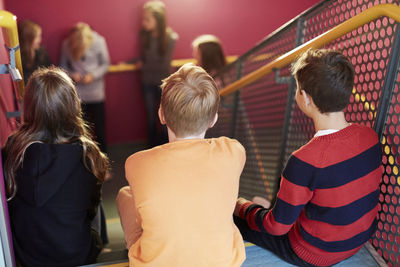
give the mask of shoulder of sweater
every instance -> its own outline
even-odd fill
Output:
[[[154,156],[157,152],[159,150],[160,146],[156,146],[158,147],[152,147],[154,148],[139,151],[131,155],[126,159],[125,163],[125,167],[126,169],[129,165],[130,166],[134,165],[143,160],[147,160],[150,157]]]
[[[104,39],[106,39],[104,37],[95,31],[92,31],[93,37],[95,39],[101,39],[99,40]]]
[[[238,149],[239,150],[244,152],[245,150],[244,146],[238,141],[238,140],[223,136],[223,137],[216,138],[215,140],[219,140],[220,142],[224,142],[228,145],[232,147],[234,147]]]
[[[180,143],[166,143],[166,144],[149,149],[140,151],[135,153],[128,157],[125,164],[128,165],[136,164],[138,162],[142,160],[146,160],[151,157],[156,157],[159,155],[165,156],[165,153],[169,153],[175,149],[176,145],[180,147]],[[221,137],[217,138],[213,138],[201,140],[197,143],[204,143],[202,142],[207,141],[210,143],[218,144],[219,147],[226,147],[222,149],[223,151],[230,150],[234,150],[239,153],[245,153],[245,149],[241,143],[235,139],[233,139],[226,137]],[[194,143],[191,144],[194,145]]]
[[[174,32],[171,32],[170,37],[173,41],[175,41],[179,39],[179,37],[178,33]]]
[[[100,45],[106,44],[106,40],[105,37],[104,37],[96,32],[93,31],[93,45],[98,46],[102,46]]]
[[[374,137],[378,137],[377,134],[374,129],[371,128],[367,126],[361,125],[356,124],[357,127],[360,132],[369,134],[369,136]]]
[[[291,154],[302,161],[309,163],[313,165],[318,164],[326,155],[335,154],[341,154],[342,149],[347,149],[344,154],[349,155],[353,154],[355,156],[380,142],[376,133],[372,128],[366,126],[355,124],[354,124],[344,129],[334,133],[322,136],[312,138],[310,141]]]
[[[175,42],[179,39],[179,35],[171,29],[169,27],[167,30],[167,41],[169,45],[171,45],[175,44]]]

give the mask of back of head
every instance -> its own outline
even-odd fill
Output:
[[[162,90],[161,106],[167,126],[174,132],[176,136],[181,138],[189,136],[197,135],[207,130],[213,121],[218,110],[220,98],[216,84],[210,75],[202,68],[191,64],[185,64],[177,71],[164,80],[161,86]]]
[[[74,137],[80,137],[83,133],[83,122],[81,116],[81,111],[80,102],[73,83],[69,76],[59,68],[50,68],[48,69],[39,69],[33,73],[27,85],[24,101],[23,124],[24,128],[29,128],[31,133],[35,134],[37,141],[41,141],[51,143],[66,139],[68,140]]]
[[[299,59],[292,65],[292,72],[297,82],[298,89],[303,90],[309,94],[320,111],[321,113],[325,113],[343,111],[348,104],[353,87],[354,81],[354,72],[353,67],[346,57],[339,52],[322,49],[311,49],[301,55]]]
[[[200,55],[200,60],[199,65],[205,69],[209,74],[214,74],[224,67],[226,64],[225,56],[222,47],[220,40],[214,35],[206,34],[208,35],[202,35],[196,38],[192,43],[193,48],[198,50],[197,51]]]
[[[83,22],[79,22],[75,25],[74,25],[70,31],[68,38],[68,47],[71,55],[74,60],[80,60],[86,51],[91,45],[93,41],[93,34],[92,30],[89,25]]]

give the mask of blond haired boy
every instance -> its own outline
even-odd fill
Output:
[[[121,189],[116,199],[129,252],[130,266],[240,266],[246,257],[242,238],[233,221],[232,217],[238,193],[239,179],[245,162],[245,151],[242,145],[235,140],[224,137],[209,139],[204,139],[206,131],[216,123],[218,117],[219,95],[215,82],[202,68],[191,65],[185,65],[163,81],[161,102],[159,110],[159,117],[162,124],[166,124],[168,129],[169,143],[136,153],[128,158],[125,165],[126,177],[129,185]]]

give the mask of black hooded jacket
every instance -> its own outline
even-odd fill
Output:
[[[95,215],[100,201],[100,195],[101,185],[96,177],[84,167],[82,148],[81,144],[53,144],[33,143],[26,150],[22,167],[16,172],[17,194],[9,203],[10,220],[13,232],[14,248],[18,261],[24,266],[50,266],[54,267],[63,266],[76,266],[94,262],[101,248],[101,242],[98,234],[91,229],[91,222]]]

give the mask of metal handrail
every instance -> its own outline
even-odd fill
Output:
[[[17,20],[16,16],[9,12],[4,10],[0,10],[0,27],[5,28],[6,30],[5,41],[7,46],[12,49],[19,47],[18,31],[17,24]],[[16,67],[19,71],[22,76],[23,73],[21,58],[20,49],[16,49],[15,54],[15,61]],[[17,82],[18,88],[19,97],[22,97],[24,94],[25,85],[23,79],[21,81]]]
[[[244,76],[240,79],[228,85],[220,90],[220,95],[223,96],[230,94],[254,82],[264,76],[270,73],[275,69],[279,69],[293,62],[301,54],[310,48],[318,48],[336,39],[361,26],[382,16],[386,16],[400,22],[400,7],[394,4],[380,4],[368,9],[340,24],[328,31],[303,44],[284,54],[271,62]]]
[[[137,64],[121,63],[121,64],[110,65],[108,72],[113,73],[119,72],[136,71],[140,69],[140,68]],[[171,61],[171,67],[176,68],[180,67],[185,64],[188,63],[196,63],[196,59],[175,59]],[[229,63],[234,62],[238,57],[239,56],[232,55],[230,56],[226,56],[226,61]]]

